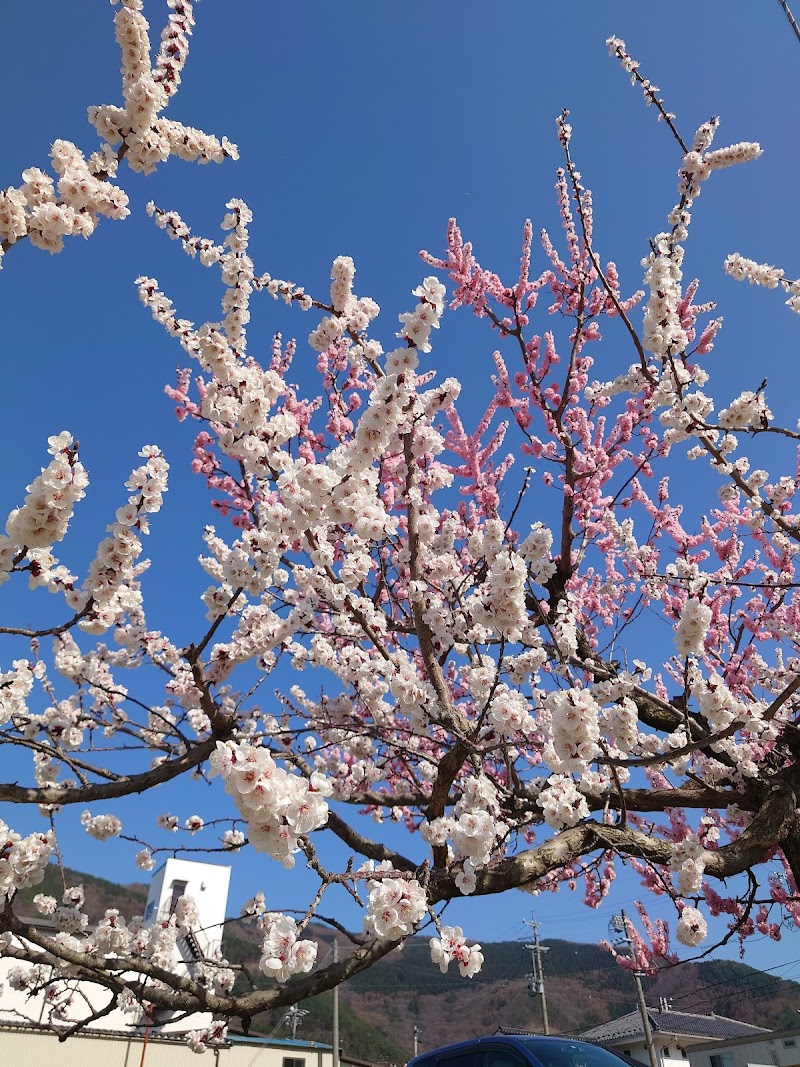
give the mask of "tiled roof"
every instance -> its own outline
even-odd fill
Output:
[[[654,1033],[665,1033],[712,1039],[740,1038],[768,1032],[765,1028],[716,1015],[701,1015],[680,1011],[648,1009],[651,1028]],[[628,1037],[643,1036],[642,1018],[637,1010],[621,1017],[582,1032],[581,1037],[598,1041],[611,1041]]]

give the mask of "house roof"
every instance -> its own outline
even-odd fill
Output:
[[[716,1015],[700,1015],[687,1012],[647,1008],[652,1032],[719,1040],[753,1036],[769,1032],[765,1028]],[[642,1018],[637,1010],[582,1032],[580,1036],[587,1039],[606,1042],[643,1035]]]
[[[73,1037],[77,1040],[100,1040],[143,1041],[145,1030],[132,1027],[124,1030],[115,1029],[85,1028]],[[14,1020],[0,1019],[0,1038],[4,1032],[55,1034],[63,1032],[60,1028],[21,1019]],[[172,1044],[180,1047],[185,1045],[186,1032],[156,1032],[149,1035],[148,1041],[152,1043]]]
[[[310,1040],[271,1037],[261,1034],[246,1034],[233,1032],[228,1034],[224,1041],[217,1046],[223,1048],[233,1044],[254,1045],[285,1050],[304,1050],[315,1049],[323,1052],[332,1050],[332,1045]],[[90,1028],[83,1029],[76,1037],[83,1039],[113,1039],[142,1041],[144,1037],[143,1029],[132,1028],[121,1030]],[[29,1021],[0,1019],[0,1037],[4,1031],[36,1032],[50,1034],[62,1032],[59,1028]],[[186,1041],[186,1032],[182,1031],[159,1032],[149,1033],[147,1040],[151,1043],[162,1043],[184,1046]],[[347,1057],[342,1057],[343,1061],[365,1067],[370,1061],[357,1060]]]

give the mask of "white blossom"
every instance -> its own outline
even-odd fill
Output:
[[[677,926],[676,936],[681,943],[690,947],[695,947],[704,941],[707,936],[708,930],[706,921],[698,909],[687,906],[682,911]]]
[[[94,816],[88,811],[84,811],[81,816],[81,820],[88,834],[98,840],[106,840],[121,833],[122,829],[122,821],[115,816],[109,814]]]
[[[454,960],[458,963],[459,971],[462,977],[472,977],[481,970],[484,958],[479,944],[468,947],[465,941],[462,928],[458,926],[442,926],[440,938],[430,938],[431,960],[438,965],[442,973],[446,973],[450,962]]]
[[[267,926],[259,966],[263,973],[281,983],[286,982],[292,975],[306,973],[312,969],[317,955],[317,944],[309,940],[298,939],[297,926],[294,920],[284,915],[276,915]]]

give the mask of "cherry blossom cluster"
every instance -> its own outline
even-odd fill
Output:
[[[474,622],[484,627],[490,632],[495,632],[514,642],[519,640],[528,623],[525,601],[525,586],[528,575],[526,563],[521,555],[507,550],[496,555],[490,564],[486,581],[475,590],[470,607]]]
[[[230,828],[223,832],[221,839],[223,846],[228,850],[233,851],[237,851],[245,844],[246,836],[242,830]]]
[[[586,797],[578,788],[572,777],[565,774],[553,774],[547,780],[547,785],[538,793],[537,804],[542,810],[545,822],[556,830],[574,826],[590,814]]]
[[[280,983],[284,983],[295,975],[309,972],[313,968],[317,955],[317,946],[315,942],[298,937],[298,926],[294,919],[278,913],[267,920],[259,967],[262,972]]]
[[[35,166],[22,171],[23,185],[0,191],[0,266],[6,249],[25,237],[36,247],[55,253],[62,251],[65,236],[91,236],[100,218],[123,219],[129,214],[127,194],[114,182],[120,160],[125,157],[133,170],[150,173],[172,155],[190,162],[219,162],[228,157],[238,159],[237,146],[191,127],[160,117],[179,84],[194,20],[191,0],[170,0],[171,11],[163,33],[155,68],[151,66],[149,26],[142,12],[142,0],[113,0],[122,4],[115,17],[116,36],[121,52],[124,107],[107,105],[90,107],[87,116],[101,138],[100,148],[87,157],[71,141],[55,140],[50,152],[57,181]]]
[[[8,973],[8,983],[10,988],[19,991],[23,991],[34,988],[44,978],[46,973],[43,967],[36,966],[32,967],[15,966],[10,969]]]
[[[732,253],[726,259],[723,266],[726,273],[731,277],[739,281],[746,280],[753,284],[772,289],[778,287],[784,276],[784,270],[765,264],[760,264],[744,257],[737,253]]]
[[[670,867],[677,875],[677,886],[680,896],[689,896],[696,895],[701,888],[705,866],[705,850],[703,844],[698,835],[689,833],[686,837],[672,844]]]
[[[694,947],[700,944],[706,939],[708,932],[708,926],[706,920],[698,909],[690,906],[685,906],[682,910],[678,921],[676,933],[677,939],[683,944],[689,947]]]
[[[50,915],[54,913],[58,904],[54,897],[40,893],[35,895],[33,899],[33,903],[37,911],[42,915]]]
[[[423,837],[432,846],[445,846],[449,838],[452,842],[451,859],[455,873],[454,882],[462,894],[469,895],[475,891],[478,873],[501,848],[510,826],[500,817],[501,805],[497,789],[489,777],[482,775],[463,779],[461,795],[453,809],[453,816],[444,816],[422,824],[421,831]]]
[[[122,830],[122,821],[114,815],[107,814],[92,816],[89,811],[83,811],[81,821],[87,833],[96,839],[103,841],[120,834]]]
[[[103,917],[95,929],[93,937],[93,943],[99,953],[106,955],[121,955],[128,951],[131,940],[131,935],[118,909],[107,909]]]
[[[150,872],[155,868],[156,864],[155,858],[150,850],[146,848],[136,853],[135,862],[138,869]]]
[[[191,1051],[197,1054],[203,1054],[210,1047],[223,1043],[227,1036],[227,1023],[218,1020],[207,1027],[187,1032],[186,1041]]]
[[[646,269],[644,280],[650,291],[650,296],[645,313],[643,336],[643,345],[657,357],[665,358],[683,351],[689,343],[677,313],[677,306],[680,301],[682,272],[679,265],[682,258],[680,246],[674,251],[667,243],[663,244],[645,260]]]
[[[492,729],[505,738],[515,738],[521,735],[528,735],[535,729],[535,720],[530,711],[530,705],[525,695],[501,682],[496,687],[489,704],[488,712]]]
[[[26,660],[17,660],[12,663],[12,669],[0,675],[0,724],[4,723],[13,718],[17,717],[21,718],[25,716],[28,710],[26,700],[32,690],[35,677],[37,673],[41,676],[41,669]]]
[[[460,976],[470,978],[480,971],[484,961],[484,957],[479,944],[467,946],[461,927],[442,926],[439,938],[430,939],[431,958],[433,963],[438,965],[442,973],[446,973],[451,961],[455,960],[458,965]]]
[[[134,564],[143,549],[138,535],[149,533],[148,515],[160,511],[167,486],[168,465],[157,446],[147,445],[138,453],[147,461],[134,470],[125,485],[131,491],[127,503],[116,511],[116,520],[109,528],[110,536],[101,542],[81,591],[68,596],[68,602],[79,611],[90,605],[86,618],[79,625],[87,633],[100,634],[116,623],[126,613],[137,607],[140,601],[140,594],[136,584],[138,572]]]
[[[715,731],[723,730],[735,720],[750,717],[759,716],[764,707],[755,702],[744,705],[739,702],[719,674],[715,673],[693,687],[700,711]]]
[[[773,415],[765,400],[763,393],[745,390],[726,407],[720,410],[717,418],[718,424],[728,430],[764,429],[769,426],[773,419]]]
[[[645,312],[642,342],[646,349],[662,360],[683,352],[689,343],[681,308],[683,294],[681,286],[684,248],[681,243],[688,235],[692,204],[700,192],[702,182],[714,171],[738,163],[757,159],[761,154],[761,147],[756,142],[744,142],[715,151],[708,151],[719,123],[715,117],[698,128],[690,150],[685,152],[679,172],[679,200],[668,217],[672,230],[656,235],[654,249],[642,263],[646,267],[645,282],[651,291]]]
[[[684,656],[694,655],[699,656],[703,655],[705,639],[711,623],[713,614],[711,608],[698,599],[689,599],[684,606],[681,617],[675,630],[674,639],[676,649],[679,655]]]
[[[183,932],[197,926],[199,922],[199,911],[195,900],[191,897],[187,895],[182,895],[177,902],[174,913],[177,926]]]
[[[547,760],[555,771],[584,771],[600,752],[599,740],[600,736],[599,706],[590,689],[570,689],[550,694],[546,699],[546,705],[551,717],[551,729],[552,743],[555,760]]]
[[[18,553],[31,549],[46,549],[64,538],[77,501],[83,498],[88,484],[88,476],[76,453],[72,436],[66,430],[48,439],[48,451],[54,457],[27,488],[27,495],[22,506],[11,511],[6,523],[6,534],[0,537],[0,568],[2,580],[6,579]]]
[[[323,318],[309,336],[308,342],[315,351],[323,352],[340,341],[345,334],[358,339],[380,312],[379,306],[369,298],[358,299],[353,292],[355,266],[351,257],[341,256],[335,259],[331,271],[330,299],[333,313]],[[348,351],[349,359],[356,361],[363,358],[375,359],[382,353],[381,348],[374,342],[366,346],[358,341]]]
[[[19,187],[10,187],[0,194],[0,238],[10,245],[27,236],[31,244],[52,254],[62,251],[64,237],[75,236],[90,237],[97,225],[100,217],[123,219],[129,214],[127,194],[107,179],[116,175],[117,155],[106,144],[88,160],[72,142],[56,139],[51,148],[52,167],[59,176],[57,183],[39,168],[31,167],[22,172],[23,184]]]
[[[12,830],[0,819],[0,897],[5,900],[11,899],[18,890],[39,884],[44,877],[46,866],[55,848],[55,836],[52,830],[45,833],[33,833],[24,838]]]
[[[244,903],[241,908],[240,914],[243,921],[247,924],[256,921],[260,928],[262,929],[270,915],[266,910],[266,903],[265,894],[259,891],[255,896]]]
[[[531,525],[530,531],[520,545],[519,550],[527,565],[529,574],[534,581],[544,585],[553,575],[557,565],[552,561],[550,552],[553,542],[553,534],[543,523],[537,522]]]
[[[267,748],[254,746],[247,743],[219,742],[210,760],[212,773],[220,775],[227,791],[233,798],[242,817],[247,822],[249,843],[256,849],[268,854],[288,868],[293,867],[299,846],[299,837],[323,826],[328,819],[328,806],[325,798],[331,795],[332,789],[325,776],[314,771],[308,779],[298,774],[293,774],[278,766]]]
[[[364,919],[365,929],[379,938],[391,941],[401,941],[410,935],[427,913],[427,900],[424,887],[414,878],[392,877],[392,864],[387,860],[379,864],[369,864],[362,867],[362,871],[367,875],[367,887],[369,894],[367,904],[367,913]]]
[[[790,295],[785,304],[794,312],[800,313],[800,280],[790,280],[785,278],[783,270],[767,264],[760,264],[737,253],[733,253],[727,257],[724,263],[724,270],[731,277],[739,281],[746,280],[753,284],[772,289],[780,286]]]

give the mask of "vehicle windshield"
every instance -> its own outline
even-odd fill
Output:
[[[625,1061],[607,1049],[586,1042],[529,1037],[518,1038],[536,1057],[544,1067],[622,1067]]]

